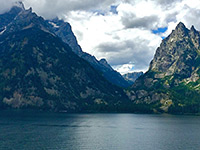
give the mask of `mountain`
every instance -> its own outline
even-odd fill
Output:
[[[33,21],[35,25],[38,24],[42,30],[45,30],[51,32],[51,33],[56,35],[59,37],[66,43],[71,47],[72,51],[78,55],[80,57],[87,61],[97,70],[110,82],[120,87],[127,87],[131,85],[123,78],[121,74],[116,71],[106,62],[106,66],[104,62],[102,65],[102,61],[106,61],[107,60],[103,59],[99,61],[93,56],[85,52],[83,52],[80,46],[77,41],[76,37],[72,31],[71,26],[69,23],[63,21],[56,18],[52,20],[45,20],[41,17],[37,16],[37,14],[33,13],[31,7],[30,9],[25,11],[25,10],[24,6],[22,2],[16,2],[14,6],[11,9],[11,10],[5,13],[0,15],[0,34],[1,34],[6,31],[13,32],[12,29],[19,30],[14,26],[18,25],[19,29],[23,23],[25,27],[25,24],[29,24],[31,27],[30,21],[32,21],[34,17],[35,18],[39,18],[41,19],[36,19]],[[10,22],[13,22],[14,19],[16,23],[12,23],[12,25],[9,25]],[[36,21],[40,21],[38,23],[34,22]],[[20,13],[22,14],[18,16],[19,12]],[[5,29],[9,27],[11,29]],[[29,20],[24,19],[29,18]]]
[[[156,53],[151,63],[148,71],[142,76],[137,79],[135,83],[127,92],[127,94],[131,100],[135,103],[140,104],[148,104],[150,108],[154,110],[154,111],[176,113],[196,113],[200,112],[200,54],[200,32],[198,31],[192,25],[191,29],[187,29],[184,24],[180,22],[170,35],[162,41],[161,45],[157,48]]]
[[[71,47],[73,52],[74,52],[80,57],[87,61],[96,69],[103,74],[104,77],[110,82],[121,87],[127,87],[131,85],[123,78],[121,74],[116,71],[109,65],[105,59],[103,59],[99,61],[93,56],[85,52],[83,52],[79,44],[78,43],[76,38],[73,32],[69,23],[62,21],[64,20],[59,20],[57,17],[56,19],[50,20],[48,21],[52,28],[54,33],[58,36],[66,43]]]
[[[85,60],[77,56],[72,50],[70,46],[62,41],[52,30],[51,26],[43,18],[32,12],[32,9],[26,10],[22,6],[21,11],[17,11],[15,18],[11,15],[10,19],[7,23],[1,24],[5,29],[0,36],[0,108],[31,108],[56,111],[81,112],[96,111],[119,111],[124,110],[124,106],[130,104],[122,89],[114,85],[109,82]],[[1,15],[0,17],[3,18],[7,15]],[[10,15],[10,12],[5,13]]]
[[[138,78],[145,73],[141,72],[143,71],[139,72],[128,73],[123,75],[124,79],[126,80],[131,84],[133,84],[137,78]]]
[[[23,10],[25,10],[25,9],[22,3],[21,2],[17,2],[9,11],[4,13],[5,14],[0,14],[0,34],[4,33],[1,31],[4,31],[6,26],[12,21],[14,20],[14,19],[18,14],[20,12]]]

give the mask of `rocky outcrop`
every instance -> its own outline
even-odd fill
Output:
[[[16,3],[9,11],[2,14],[0,14],[0,32],[4,30],[5,30],[5,28],[9,23],[13,21],[16,16],[22,11],[25,10],[23,4],[21,3]]]
[[[162,41],[161,45],[157,48],[156,53],[153,60],[151,61],[149,69],[145,74],[138,79],[132,87],[131,90],[127,91],[127,94],[134,103],[142,103],[151,105],[155,111],[176,112],[188,112],[190,113],[199,112],[199,101],[200,97],[199,88],[200,79],[199,81],[200,71],[200,55],[199,50],[200,44],[200,33],[192,26],[190,30],[186,28],[184,24],[180,22],[170,35]]]

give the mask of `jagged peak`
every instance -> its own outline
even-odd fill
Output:
[[[60,19],[56,16],[55,18],[51,19],[51,21],[56,21],[54,22],[62,21],[64,20]]]
[[[183,22],[179,22],[176,27],[177,28],[186,28]]]
[[[55,23],[59,26],[63,25],[63,24],[67,25],[71,30],[71,25],[67,22],[62,19],[61,19],[57,17],[48,21]]]
[[[21,8],[22,10],[26,10],[25,9],[24,5],[22,1],[18,1],[16,2],[15,2],[13,6]]]
[[[25,9],[25,10],[20,12],[18,16],[33,16],[38,17],[38,15],[32,11],[32,7],[28,8],[30,9]]]
[[[101,61],[100,62],[104,63],[108,63],[107,62],[105,58],[103,58],[99,60]]]
[[[190,32],[195,33],[197,33],[198,32],[192,24],[190,31]]]
[[[195,27],[192,25],[191,28],[191,30],[195,30],[196,31]]]
[[[172,34],[170,34],[170,37],[175,37],[173,36],[178,37],[182,37],[187,36],[190,30],[186,28],[187,27],[183,24],[185,23],[179,22],[176,27],[175,30],[172,31]]]
[[[105,58],[103,58],[99,60],[99,63],[105,66],[110,69],[112,69],[112,68],[109,64]]]
[[[187,29],[185,25],[183,24],[185,23],[179,22],[175,29],[176,30],[186,30]]]
[[[190,29],[190,36],[194,37],[195,36],[196,36],[198,32],[193,25],[192,25]]]
[[[32,7],[31,7],[27,10],[30,12],[32,12]]]

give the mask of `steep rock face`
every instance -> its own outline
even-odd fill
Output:
[[[200,33],[192,26],[190,30],[186,28],[183,23],[179,23],[176,28],[167,38],[163,40],[160,46],[156,51],[154,58],[151,63],[148,71],[142,76],[138,79],[132,87],[127,93],[130,99],[135,103],[146,103],[150,105],[156,111],[177,112],[190,113],[199,112],[200,96],[199,90],[200,61],[199,45],[200,41]]]
[[[73,53],[71,48],[53,33],[49,24],[41,17],[39,17],[30,9],[28,10],[24,10],[18,13],[14,19],[6,26],[6,30],[0,37],[0,108],[8,107],[17,108],[32,108],[57,111],[72,111],[76,112],[83,111],[120,111],[125,105],[129,104],[127,98],[122,89],[109,83],[106,79],[87,62]]]
[[[83,53],[81,47],[80,47],[74,34],[72,31],[71,26],[69,23],[62,21],[64,20],[60,20],[57,18],[54,19],[50,21],[47,21],[51,26],[52,29],[55,34],[59,37],[72,48],[72,51],[76,53],[79,57]]]
[[[150,65],[150,70],[159,72],[164,76],[172,75],[175,74],[179,74],[188,77],[191,75],[193,64],[198,54],[198,47],[195,42],[195,38],[197,37],[198,38],[199,37],[199,33],[195,35],[195,32],[197,32],[194,28],[191,31],[186,28],[183,23],[179,23],[176,28],[175,31],[173,31],[171,35],[165,39],[157,50],[154,58]]]
[[[56,18],[50,21],[47,21],[50,23],[54,33],[58,36],[66,43],[71,47],[73,52],[74,52],[80,57],[87,61],[96,69],[103,74],[103,75],[106,79],[112,83],[121,87],[127,87],[131,85],[121,76],[121,74],[114,70],[112,68],[107,62],[105,59],[99,61],[93,56],[85,52],[83,52],[80,46],[77,41],[75,36],[71,29],[71,27],[69,23],[63,21]]]
[[[6,26],[11,22],[12,22],[17,15],[23,10],[25,10],[23,4],[21,3],[16,3],[16,5],[12,7],[9,11],[4,13],[5,14],[0,14],[0,31],[2,35],[3,32],[1,31],[4,31]]]
[[[46,32],[57,35],[59,37],[66,43],[71,47],[72,51],[82,58],[89,62],[93,67],[103,74],[104,77],[110,82],[121,87],[127,87],[131,85],[121,76],[121,74],[114,70],[112,68],[109,64],[105,65],[103,64],[94,57],[87,53],[83,52],[79,44],[78,43],[69,23],[62,21],[64,20],[60,20],[57,18],[50,21],[46,20],[45,20],[41,17],[37,16],[37,14],[33,13],[31,7],[29,10],[25,10],[23,3],[19,2],[17,2],[11,9],[11,10],[5,13],[0,15],[0,34],[12,32],[20,30],[23,30],[22,27],[25,29],[30,28],[35,26]]]
[[[143,72],[135,72],[131,73],[128,73],[123,75],[124,79],[126,80],[132,84],[134,83],[136,79],[140,77],[140,76],[144,74]]]
[[[6,26],[6,29],[3,34],[8,34],[14,32],[16,32],[22,30],[28,29],[34,27],[38,28],[44,31],[55,35],[51,30],[51,28],[49,24],[41,17],[40,17],[35,13],[32,12],[32,8],[31,8],[27,10],[24,10],[20,11],[16,17]]]

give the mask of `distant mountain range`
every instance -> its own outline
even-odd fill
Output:
[[[137,78],[138,79],[141,75],[145,74],[142,72],[135,72],[131,73],[128,73],[123,75],[124,79],[130,83],[131,84],[133,84]]]

